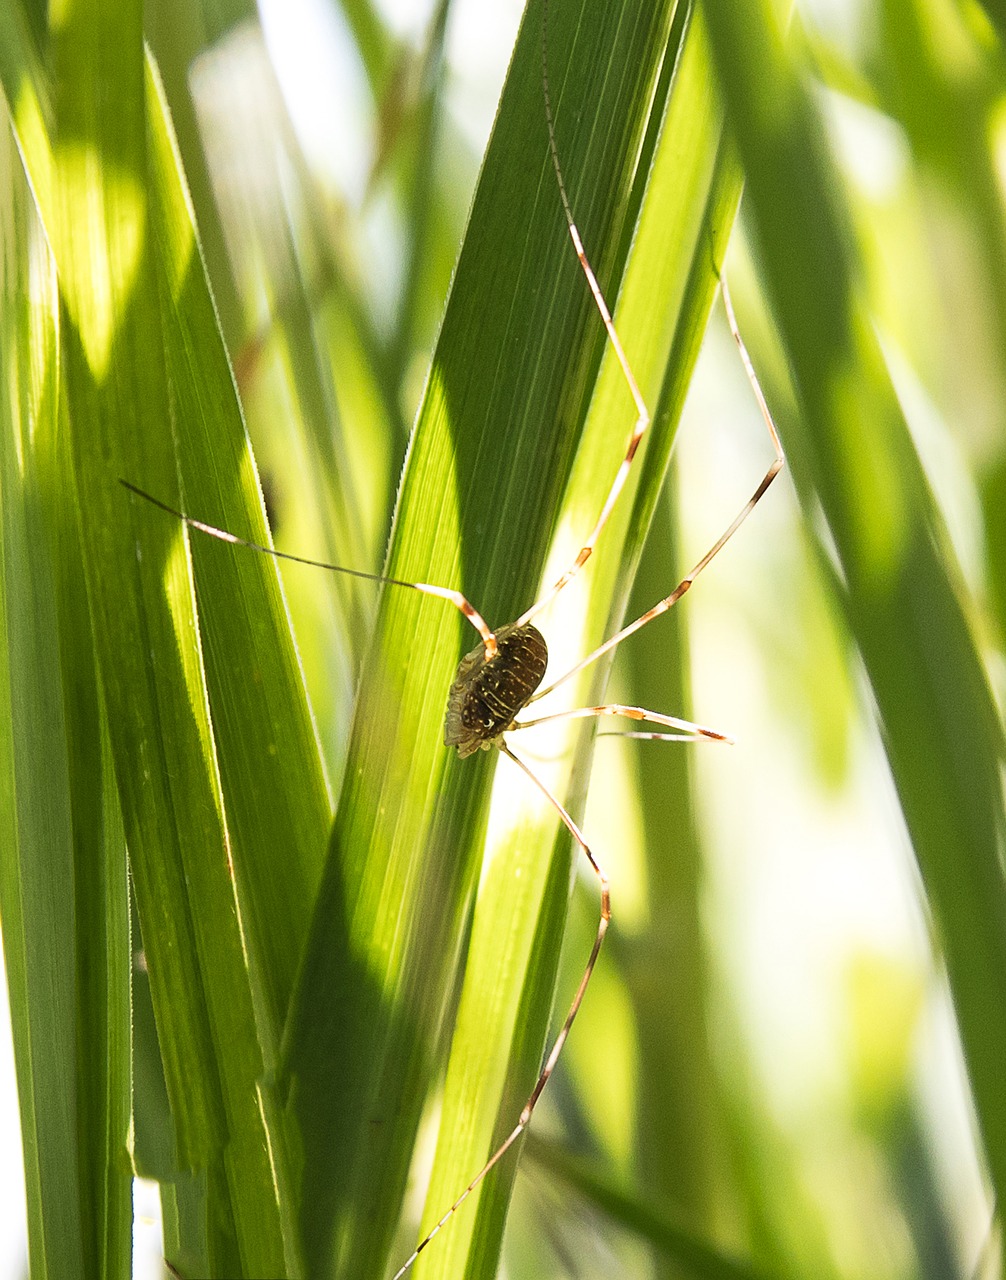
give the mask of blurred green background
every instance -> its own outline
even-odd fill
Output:
[[[1001,700],[1006,609],[1006,110],[1002,13],[992,0],[798,0],[796,7],[708,3],[711,42],[748,187],[726,264],[739,318],[793,463],[684,603],[618,651],[609,685],[610,698],[692,717],[736,738],[732,749],[623,741],[601,731],[583,824],[610,877],[616,923],[576,1028],[521,1159],[499,1273],[509,1277],[706,1276],[975,1280],[1004,1274],[993,1200],[1006,1166],[1005,972],[1001,726],[988,688]],[[515,0],[151,1],[142,21],[161,78],[277,546],[376,571],[383,564],[398,483],[521,8]],[[632,592],[635,613],[667,593],[728,523],[764,472],[772,450],[720,308],[715,309],[691,385],[675,454]],[[377,592],[293,568],[282,577],[329,780],[342,777],[354,697]],[[555,1007],[567,1005],[596,926],[595,883],[577,873]],[[436,1091],[421,1127],[395,1256],[412,1247],[436,1135]],[[22,1192],[8,1191],[1,1232],[7,1274],[23,1274]],[[135,1274],[160,1274],[155,1212],[137,1215]],[[5,18],[40,32],[53,15],[26,3]],[[889,421],[903,417],[926,477]]]

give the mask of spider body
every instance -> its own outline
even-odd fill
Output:
[[[542,634],[532,624],[509,624],[496,633],[497,653],[487,661],[484,644],[480,644],[462,659],[449,693],[444,731],[444,745],[455,747],[462,759],[480,749],[489,749],[512,727],[516,716],[527,704],[543,679],[547,663],[547,646]]]

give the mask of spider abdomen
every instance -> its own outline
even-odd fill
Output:
[[[444,732],[445,745],[456,747],[461,758],[470,755],[481,747],[488,747],[510,728],[516,716],[527,704],[544,676],[547,663],[547,648],[543,635],[532,625],[502,627],[496,634],[498,653],[487,662],[482,644],[462,658],[449,693]]]

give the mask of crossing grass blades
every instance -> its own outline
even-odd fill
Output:
[[[461,660],[447,696],[443,741],[462,758],[495,748],[510,760],[545,797],[585,857],[597,882],[600,902],[596,935],[573,998],[532,1090],[506,1137],[464,1186],[393,1276],[399,1280],[522,1135],[556,1066],[589,985],[612,914],[609,883],[600,860],[568,810],[510,744],[513,736],[551,721],[602,717],[626,720],[645,726],[630,735],[661,741],[729,741],[724,733],[643,707],[609,703],[528,716],[526,711],[678,602],[748,517],[784,464],[780,441],[737,326],[725,279],[721,281],[723,302],[729,324],[774,449],[771,463],[752,494],[733,520],[671,592],[543,687],[548,663],[547,641],[535,621],[584,568],[597,546],[628,478],[639,447],[651,423],[651,414],[616,330],[610,310],[581,239],[561,165],[549,75],[549,0],[541,4],[541,69],[544,119],[556,190],[575,257],[634,406],[635,418],[625,451],[594,524],[568,566],[515,621],[493,627],[458,588],[376,574],[280,551],[234,534],[169,505],[124,478],[124,488],[203,535],[276,558],[435,597],[455,607],[478,634],[478,644]]]

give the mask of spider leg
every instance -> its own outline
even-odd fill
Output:
[[[697,578],[730,540],[752,512],[784,465],[785,459],[778,433],[753,366],[738,327],[726,279],[721,277],[721,290],[729,327],[738,349],[773,446],[774,458],[751,496],[729,525],[668,596],[661,600],[598,647],[550,684],[536,691],[530,702],[537,701],[613,649],[628,637],[671,608],[685,595]]]
[[[650,423],[650,414],[623,348],[608,306],[587,256],[576,224],[559,162],[547,62],[548,6],[545,0],[542,19],[542,69],[545,111],[550,153],[569,234],[578,260],[599,313],[612,349],[623,374],[637,414],[627,448],[596,522],[573,561],[550,588],[518,620],[517,626],[530,621],[556,597],[579,571],[589,558],[624,486],[640,443]]]
[[[595,939],[582,976],[567,1014],[531,1092],[514,1127],[460,1194],[430,1230],[395,1274],[392,1280],[400,1280],[410,1269],[418,1257],[513,1145],[527,1128],[536,1105],[555,1068],[587,989],[611,918],[609,883],[604,872],[577,825],[564,807],[532,770],[501,739],[498,743],[499,750],[511,760],[526,774],[554,808],[576,842],[583,851],[598,880],[600,889],[600,915]]]
[[[514,722],[511,731],[524,729],[559,720],[611,716],[652,723],[681,731],[672,740],[711,740],[732,743],[733,739],[718,731],[680,718],[651,711],[645,708],[613,703],[561,711],[538,717],[532,720]],[[647,733],[643,736],[661,738],[668,735]]]
[[[454,605],[479,633],[484,645],[486,662],[497,654],[496,638],[481,615],[463,594],[455,590],[430,584],[412,582],[345,567],[277,550],[238,536],[228,531],[195,518],[173,507],[121,477],[120,482],[127,490],[176,518],[189,527],[226,543],[247,548],[279,559],[322,569],[352,577],[411,589],[421,593],[443,599]]]

